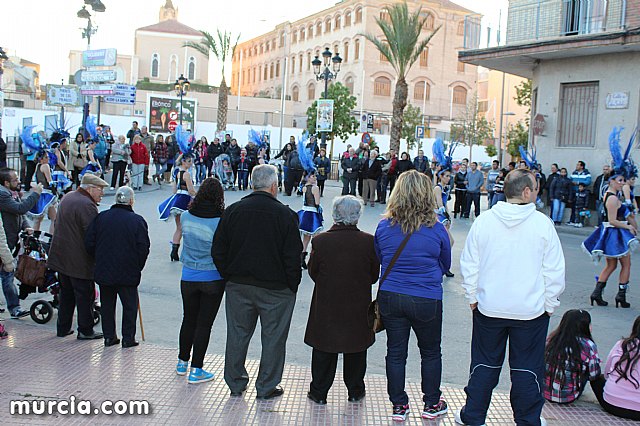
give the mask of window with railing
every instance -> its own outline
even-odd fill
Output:
[[[563,147],[576,147],[580,148],[589,147],[595,147],[597,124],[597,110],[599,94],[599,82],[566,83],[561,85],[561,93],[559,101],[558,136],[558,146]]]
[[[422,81],[415,83],[414,90],[414,100],[427,101],[430,99],[430,85],[425,81]]]
[[[391,81],[388,77],[381,76],[374,79],[374,95],[381,96],[390,96],[391,92]]]

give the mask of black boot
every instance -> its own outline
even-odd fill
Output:
[[[170,256],[171,261],[179,261],[179,256],[178,252],[180,245],[181,244],[172,243],[172,248]]]
[[[598,306],[607,306],[608,302],[604,301],[602,297],[602,295],[603,291],[606,286],[606,282],[601,282],[597,281],[596,286],[590,297],[592,307],[595,301]]]
[[[307,269],[306,259],[307,253],[308,252],[302,252],[301,255],[301,266],[303,269]]]
[[[620,304],[620,307],[625,308],[630,308],[630,304],[626,300],[626,291],[628,287],[628,283],[623,283],[625,284],[620,283],[619,286],[619,290],[615,298],[616,306],[617,309]]]

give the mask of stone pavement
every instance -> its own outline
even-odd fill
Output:
[[[159,424],[282,425],[392,425],[384,376],[367,375],[367,395],[361,403],[349,403],[341,377],[337,377],[328,399],[329,405],[319,407],[306,398],[310,376],[309,368],[287,364],[282,383],[286,393],[283,397],[267,402],[256,402],[253,384],[258,368],[258,361],[247,361],[251,380],[247,394],[232,399],[222,377],[223,357],[219,355],[207,355],[204,368],[217,374],[213,382],[189,386],[185,376],[177,376],[174,371],[178,350],[142,342],[138,348],[124,349],[117,346],[104,349],[102,341],[79,341],[73,336],[58,339],[48,330],[31,322],[8,319],[5,324],[10,334],[8,339],[0,341],[0,358],[3,364],[0,373],[0,424]],[[10,415],[9,409],[11,400],[67,400],[73,395],[77,401],[89,399],[95,407],[105,400],[147,400],[152,408],[149,415],[60,415],[28,416]],[[623,425],[635,423],[610,416],[593,404],[579,402],[568,406],[546,404],[543,414],[550,425]],[[460,408],[464,401],[464,391],[459,387],[442,387],[451,412],[437,421],[424,421],[419,416],[422,405],[419,383],[409,382],[407,386],[412,411],[406,424],[454,425],[453,410]],[[513,425],[508,395],[504,393],[495,393],[487,421],[488,425]]]

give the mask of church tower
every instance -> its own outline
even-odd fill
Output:
[[[174,7],[171,0],[167,0],[164,6],[160,8],[159,15],[159,22],[161,22],[172,19],[177,21],[178,17],[178,9]]]

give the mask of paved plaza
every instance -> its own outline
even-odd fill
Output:
[[[9,401],[22,398],[66,399],[71,395],[92,401],[142,399],[150,400],[152,414],[148,417],[101,417],[100,423],[146,422],[152,424],[194,424],[198,423],[239,424],[390,424],[390,404],[387,398],[384,374],[385,336],[382,332],[368,354],[367,396],[361,404],[346,403],[346,390],[338,377],[329,395],[329,406],[317,407],[306,400],[310,373],[311,350],[303,341],[313,284],[305,272],[300,286],[288,342],[287,363],[283,384],[286,391],[284,398],[268,403],[256,402],[252,381],[245,398],[230,398],[222,377],[222,370],[226,331],[224,303],[215,322],[204,368],[215,372],[217,377],[213,382],[192,387],[174,373],[182,311],[179,287],[181,264],[169,261],[169,241],[174,229],[174,224],[157,221],[156,205],[170,194],[169,187],[145,186],[144,192],[138,195],[134,209],[146,218],[150,228],[151,252],[140,286],[140,298],[147,340],[136,349],[104,348],[101,342],[81,342],[72,337],[61,339],[55,337],[55,319],[46,325],[38,325],[28,319],[4,321],[11,338],[0,342],[0,358],[5,368],[0,370],[0,423],[25,423],[25,419],[8,416]],[[567,263],[567,288],[561,299],[562,305],[552,318],[551,327],[555,327],[564,311],[571,308],[588,309],[592,316],[594,337],[604,361],[615,341],[629,333],[632,322],[638,314],[639,294],[633,286],[635,277],[640,276],[640,265],[632,265],[631,290],[628,297],[632,309],[616,309],[612,303],[607,307],[590,307],[588,299],[601,266],[593,265],[579,247],[583,237],[572,228],[560,233]],[[453,271],[457,276],[444,282],[443,365],[444,392],[451,408],[458,409],[464,401],[463,388],[467,381],[470,351],[471,315],[460,284],[459,259],[466,233],[471,221],[454,222]],[[596,425],[632,424],[609,416],[595,403],[588,391],[579,402],[568,407],[547,404],[544,414],[551,425],[591,424]],[[414,341],[410,345],[407,373],[408,389],[413,410],[409,424],[420,423],[419,355]],[[507,369],[496,392],[488,424],[513,424],[508,401],[509,377]],[[359,227],[373,234],[383,207],[367,208]],[[30,417],[35,424],[68,421],[79,423],[95,422],[91,417]],[[326,225],[330,226],[331,199],[341,191],[334,183],[327,187],[323,201]],[[260,356],[259,332],[255,333],[247,358],[255,360]],[[301,207],[301,198],[280,195],[280,199],[296,210]],[[613,302],[615,282],[611,281],[605,292],[605,299]],[[227,205],[239,199],[243,193],[227,192]],[[253,380],[257,373],[257,362],[251,361],[248,369]],[[112,194],[106,194],[101,209],[112,205]],[[24,309],[42,295],[32,295],[23,304]],[[440,424],[453,424],[453,414],[441,419]],[[503,277],[515,281],[518,277]]]

